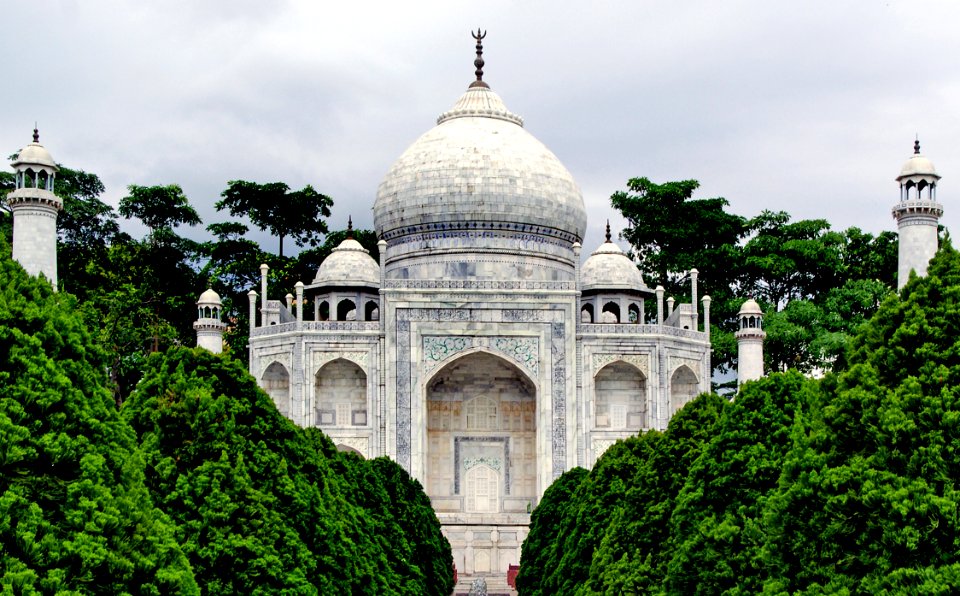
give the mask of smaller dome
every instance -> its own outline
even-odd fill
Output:
[[[594,290],[613,290],[646,291],[647,288],[637,267],[615,242],[611,242],[608,225],[607,240],[584,262],[580,272],[581,288],[584,292]]]
[[[738,312],[738,316],[762,315],[763,313],[758,303],[753,299],[747,299],[743,304]]]
[[[21,150],[16,158],[12,163],[13,168],[20,166],[40,165],[58,171],[58,168],[51,155],[44,146],[39,143],[39,133],[35,127],[33,135],[33,141]]]
[[[905,162],[897,179],[898,180],[910,177],[931,177],[935,179],[940,178],[932,162],[926,157],[920,154],[920,149],[919,140],[914,143],[914,154]]]
[[[221,298],[213,289],[206,289],[200,296],[197,302],[197,306],[222,306]]]
[[[379,288],[380,280],[380,267],[363,246],[352,237],[348,237],[322,262],[313,281],[312,286],[362,286]]]

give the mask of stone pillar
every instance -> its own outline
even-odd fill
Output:
[[[664,316],[664,308],[663,299],[665,290],[662,286],[658,285],[655,289],[656,294],[657,298],[657,317],[658,325],[663,325],[665,317]]]
[[[267,308],[267,287],[268,282],[267,279],[269,268],[268,264],[261,264],[259,268],[261,273],[261,309],[262,317]],[[265,321],[261,319],[261,325],[266,325]]]
[[[673,315],[675,300],[672,296],[666,299],[667,306],[667,318],[668,318]]]
[[[694,268],[690,270],[691,288],[691,301],[692,311],[691,330],[695,331],[699,331],[698,300],[698,270]]]
[[[303,321],[303,310],[304,290],[304,286],[303,282],[299,281],[295,284],[296,300],[297,307],[296,309],[296,313],[298,328]]]
[[[705,295],[701,300],[703,305],[704,317],[704,333],[706,333],[709,340],[711,330],[710,327],[710,305],[712,300],[709,295]]]
[[[292,313],[293,315],[293,309],[292,305],[294,296],[290,293],[289,292],[285,297],[286,305],[288,312]]]
[[[248,369],[253,375],[253,356],[252,341],[254,329],[256,328],[256,310],[257,294],[255,290],[251,290],[248,292],[249,306],[249,326],[248,349]]]

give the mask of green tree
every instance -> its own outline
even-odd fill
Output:
[[[765,211],[749,222],[748,227],[752,235],[743,247],[745,282],[745,288],[750,295],[781,309],[789,300],[815,298],[830,288],[837,286],[842,268],[843,235],[830,230],[830,224],[825,220],[802,220],[791,223],[789,213]]]
[[[183,224],[192,226],[200,224],[201,220],[195,209],[191,206],[181,187],[175,184],[163,186],[156,185],[147,187],[136,185],[128,185],[128,195],[121,199],[119,205],[119,213],[126,218],[136,218],[143,222],[151,231],[151,237],[163,230],[173,228]]]
[[[119,417],[106,384],[104,355],[88,334],[69,294],[53,292],[48,284],[29,277],[9,258],[9,249],[0,241],[0,267],[5,282],[0,292],[0,585],[5,593],[199,594],[189,563],[177,543],[171,521],[154,506],[144,485],[144,461],[137,451],[132,429]]]
[[[956,486],[960,473],[960,460],[955,456],[960,440],[960,297],[960,254],[947,245],[932,261],[926,278],[913,278],[898,297],[888,297],[868,324],[863,325],[851,342],[847,369],[824,380],[822,402],[795,437],[780,480],[781,490],[770,501],[766,517],[769,521],[763,556],[771,572],[764,589],[771,593],[806,591],[865,593],[956,593],[960,586],[960,549],[955,536],[960,535],[960,492]]]
[[[147,467],[147,485],[155,499],[177,524],[177,536],[207,594],[251,593],[256,591],[302,593],[375,593],[424,594],[425,578],[435,576],[420,566],[429,562],[400,557],[397,553],[416,552],[418,537],[409,535],[395,515],[420,510],[426,496],[419,497],[419,504],[388,504],[391,497],[413,487],[391,486],[366,461],[339,455],[328,438],[317,429],[300,429],[280,414],[240,363],[197,349],[175,348],[148,358],[146,373],[121,411],[139,435]],[[442,586],[450,585],[449,570]],[[431,542],[443,545],[434,535]],[[430,526],[420,530],[431,534]]]
[[[544,580],[552,571],[552,563],[559,559],[557,550],[561,541],[559,527],[572,502],[572,497],[589,472],[583,468],[575,467],[565,472],[547,488],[532,515],[528,535],[524,542],[521,552],[520,570],[516,579],[516,589],[524,596],[539,596],[549,593],[544,591]]]
[[[262,230],[267,230],[279,239],[279,256],[283,256],[283,242],[286,237],[290,236],[299,247],[306,245],[315,246],[320,242],[320,236],[328,231],[324,218],[330,216],[330,208],[333,203],[331,198],[316,191],[309,185],[298,191],[291,191],[287,184],[280,182],[261,184],[240,180],[236,180],[228,182],[228,187],[221,195],[222,199],[215,204],[218,210],[226,209],[234,216],[247,216],[253,224]]]
[[[732,403],[725,408],[703,453],[691,467],[670,518],[670,559],[663,589],[668,593],[699,594],[756,594],[761,587],[764,570],[758,554],[764,542],[763,509],[766,499],[777,489],[784,457],[791,447],[793,426],[816,395],[816,382],[792,371],[784,374],[774,374],[745,385]]]
[[[714,394],[703,394],[686,405],[672,417],[665,433],[650,454],[649,463],[628,487],[606,529],[599,547],[594,554],[591,565],[589,582],[581,592],[593,594],[636,594],[660,591],[672,553],[670,545],[670,518],[690,470],[714,435],[727,401]]]

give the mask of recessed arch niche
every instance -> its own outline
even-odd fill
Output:
[[[265,392],[269,395],[276,406],[279,412],[285,416],[289,416],[290,404],[289,387],[290,389],[290,377],[289,373],[284,365],[274,360],[265,370],[261,379],[261,386]]]
[[[671,414],[676,414],[676,412],[695,397],[699,392],[699,381],[693,370],[686,365],[682,365],[675,370],[671,376],[670,386],[671,398]]]
[[[536,477],[536,387],[533,380],[512,363],[500,356],[483,351],[474,351],[458,357],[438,370],[425,384],[427,439],[426,492],[442,510],[470,513],[526,512],[528,505],[535,505],[537,492]]]
[[[603,367],[594,377],[595,411],[594,425],[599,429],[639,431],[647,425],[646,379],[639,369],[625,362],[615,361]]]
[[[327,363],[316,372],[314,384],[314,397],[317,425],[325,427],[354,427],[367,425],[367,375],[360,366],[346,359],[338,358]]]

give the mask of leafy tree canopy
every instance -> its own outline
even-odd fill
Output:
[[[241,180],[229,181],[227,189],[221,194],[222,199],[215,204],[218,210],[226,209],[234,216],[247,216],[253,224],[262,230],[267,230],[279,239],[279,255],[283,257],[283,242],[286,237],[290,236],[299,247],[306,245],[315,246],[320,242],[320,236],[328,231],[324,218],[329,217],[333,202],[331,198],[316,191],[309,184],[299,191],[291,191],[286,183],[278,182],[262,184]]]
[[[189,203],[180,186],[175,184],[165,185],[147,186],[132,185],[128,186],[128,195],[121,199],[118,210],[120,214],[126,218],[136,218],[140,220],[150,229],[152,235],[163,229],[170,229],[183,224],[192,226],[200,224],[201,220],[197,212]]]
[[[170,518],[155,508],[144,485],[144,467],[131,428],[120,419],[107,386],[104,356],[87,332],[70,294],[55,294],[47,283],[31,278],[9,258],[9,249],[1,242],[0,269],[5,282],[0,292],[0,557],[0,586],[11,593],[196,594],[200,593],[189,564],[178,544]]]

